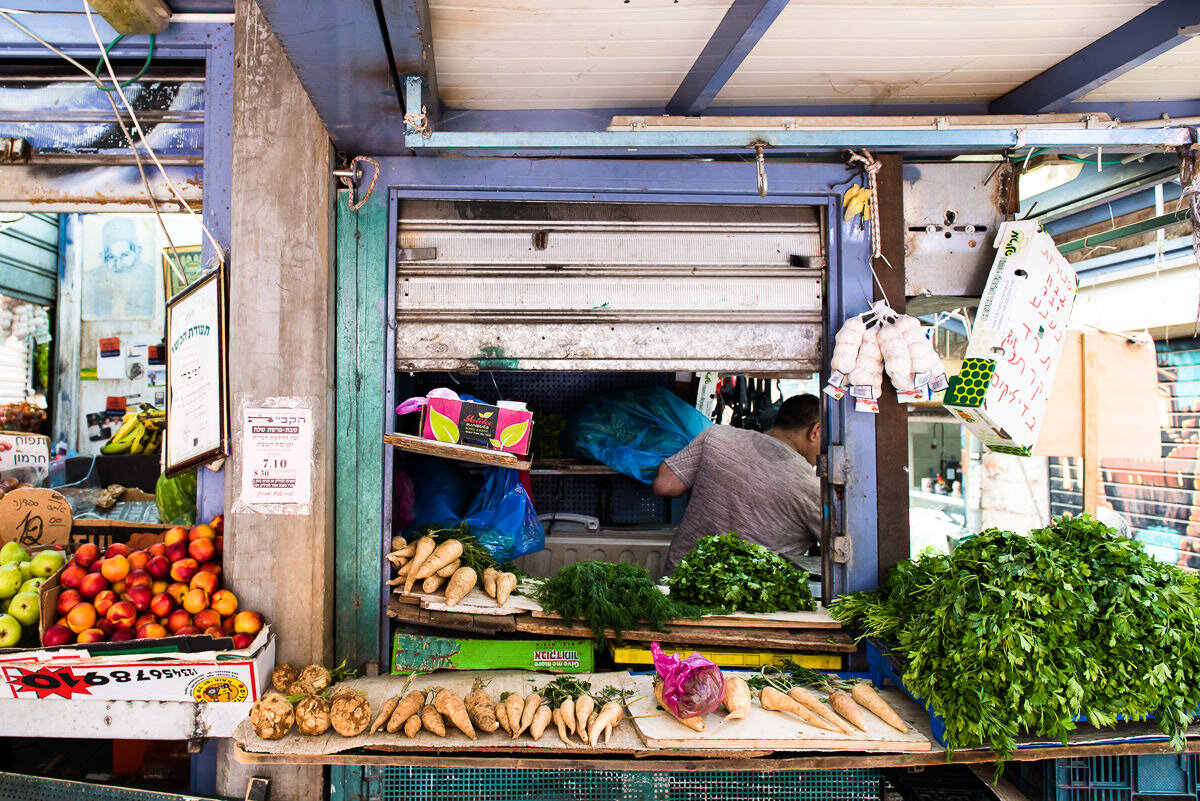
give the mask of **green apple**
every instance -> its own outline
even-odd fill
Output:
[[[30,560],[30,556],[17,542],[13,541],[5,544],[0,550],[0,563],[17,563]]]
[[[39,601],[37,592],[20,592],[12,598],[7,614],[11,616],[24,626],[36,625],[39,618]]]
[[[31,592],[35,594],[39,592],[42,585],[47,579],[40,577],[34,577],[22,583],[21,587],[19,588],[18,593]]]
[[[0,564],[0,598],[10,598],[18,592],[24,580],[19,567],[16,563]]]
[[[22,627],[19,621],[9,614],[0,614],[0,647],[6,648],[15,646],[20,640],[22,633]]]
[[[49,578],[58,570],[63,567],[66,561],[64,552],[52,549],[39,552],[33,556],[30,565],[30,569],[33,577]]]

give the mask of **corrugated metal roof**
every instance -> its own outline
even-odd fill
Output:
[[[790,3],[715,99],[714,105],[764,105],[990,101],[1025,82],[1156,4],[1156,0],[1057,0],[1051,3],[1022,0],[993,0],[989,2],[962,2],[958,0],[833,0],[821,3]]]
[[[1087,101],[1162,101],[1195,99],[1200,93],[1200,37],[1196,37],[1100,87],[1083,98]]]
[[[447,0],[431,0],[430,7],[439,88],[444,102],[451,107],[490,109],[617,107],[642,105],[661,106],[671,97],[729,7],[728,0]]]

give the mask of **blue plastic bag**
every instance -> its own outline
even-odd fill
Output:
[[[621,391],[595,398],[576,414],[568,424],[565,435],[566,441],[575,454],[584,458],[591,458],[645,484],[652,484],[660,463],[681,450],[696,436],[713,424],[702,413],[663,387],[649,387]]]
[[[454,528],[461,520],[467,503],[465,482],[449,462],[442,459],[430,457],[412,457],[409,462],[407,471],[413,483],[413,499],[411,511],[411,520],[405,531],[411,533],[428,526],[440,528]]]
[[[487,467],[483,484],[464,517],[471,534],[499,563],[507,562],[526,554],[542,550],[545,546],[545,534],[528,494],[518,480],[517,471],[509,468]]]

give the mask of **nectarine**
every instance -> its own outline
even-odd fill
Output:
[[[136,631],[137,638],[165,638],[168,634],[167,628],[157,623],[149,623],[139,628]]]
[[[185,596],[189,590],[187,583],[181,582],[176,582],[169,584],[166,590],[167,594],[172,598],[176,605],[181,605]]]
[[[214,627],[220,629],[221,620],[221,616],[215,609],[209,608],[205,608],[194,614],[194,625],[198,628],[202,630]]]
[[[212,527],[204,524],[200,524],[193,527],[189,532],[188,537],[189,541],[194,541],[201,538],[211,540],[215,539],[217,533]]]
[[[118,596],[112,590],[104,590],[96,595],[92,602],[98,616],[105,616],[109,610],[118,600]]]
[[[175,581],[186,583],[198,572],[199,566],[195,559],[190,558],[186,558],[173,562],[171,567],[170,576]]]
[[[70,589],[78,589],[84,577],[88,572],[83,566],[72,561],[65,567],[60,575],[59,580],[61,586]]]
[[[169,574],[171,561],[164,555],[155,555],[150,557],[145,567],[146,571],[155,579],[165,579]]]
[[[54,646],[66,644],[74,641],[76,635],[69,628],[59,623],[48,628],[43,637],[43,646]]]
[[[191,616],[185,609],[176,609],[168,616],[167,628],[173,632],[185,626],[192,625],[193,621]]]
[[[205,563],[216,557],[215,547],[211,539],[197,539],[190,542],[188,548],[188,554],[199,563]]]
[[[217,576],[211,572],[199,571],[192,577],[189,583],[189,589],[202,589],[206,592],[211,594],[215,592],[220,584]]]
[[[166,617],[173,611],[176,605],[170,595],[165,592],[153,595],[150,603],[149,610],[156,618]]]
[[[144,612],[148,610],[152,596],[150,588],[146,586],[138,586],[129,589],[126,595],[127,598],[139,612]]]
[[[222,589],[214,593],[211,597],[210,604],[211,608],[218,612],[223,617],[228,617],[232,616],[237,612],[238,604],[238,600],[234,593],[226,589]]]
[[[119,601],[111,606],[108,610],[106,618],[118,627],[132,627],[137,619],[137,611],[133,603],[126,601]]]
[[[121,543],[112,543],[106,550],[104,555],[106,559],[118,555],[126,557],[131,553],[131,549],[127,544]]]
[[[103,591],[109,589],[109,583],[99,572],[86,574],[81,581],[79,588],[80,593],[84,598],[91,599]]]
[[[154,580],[150,573],[143,569],[131,570],[125,580],[126,587],[131,588],[137,586],[144,586],[148,588],[152,586]]]
[[[234,625],[235,632],[244,634],[255,635],[261,630],[264,624],[264,619],[260,613],[253,611],[242,611],[235,616]]]
[[[166,531],[163,536],[163,542],[165,546],[169,548],[173,544],[180,542],[186,542],[188,539],[188,529],[181,526],[176,526]]]
[[[120,554],[116,554],[111,556],[106,557],[101,564],[101,573],[106,580],[110,582],[116,582],[124,580],[130,571],[130,567],[128,558]]]
[[[73,607],[67,614],[66,619],[67,626],[76,634],[94,626],[97,618],[96,611],[93,605],[89,603],[83,602]]]
[[[67,614],[71,608],[82,601],[82,596],[77,589],[65,589],[60,592],[57,602],[56,608],[60,617]]]
[[[144,570],[151,556],[146,550],[138,550],[130,553],[128,557],[130,564],[132,570]]]
[[[84,543],[77,548],[73,557],[74,562],[85,569],[89,568],[100,556],[100,548],[94,543]]]
[[[78,633],[77,642],[83,644],[104,641],[105,637],[104,632],[98,628],[88,628]]]
[[[208,608],[209,602],[209,594],[203,589],[190,589],[185,598],[183,604],[183,608],[189,613],[194,615]]]

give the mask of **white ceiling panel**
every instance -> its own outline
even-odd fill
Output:
[[[1087,101],[1156,101],[1189,100],[1200,98],[1200,37],[1194,37],[1181,45],[1111,81],[1082,98]]]
[[[983,102],[995,99],[1099,38],[1156,4],[1157,0],[1084,0],[964,2],[960,0],[827,0],[823,2],[791,2],[713,102],[714,106],[843,104],[927,102]]]
[[[661,107],[672,96],[729,7],[731,0],[431,0],[430,8],[439,90],[443,101],[451,107],[485,109],[568,108],[639,106]]]

